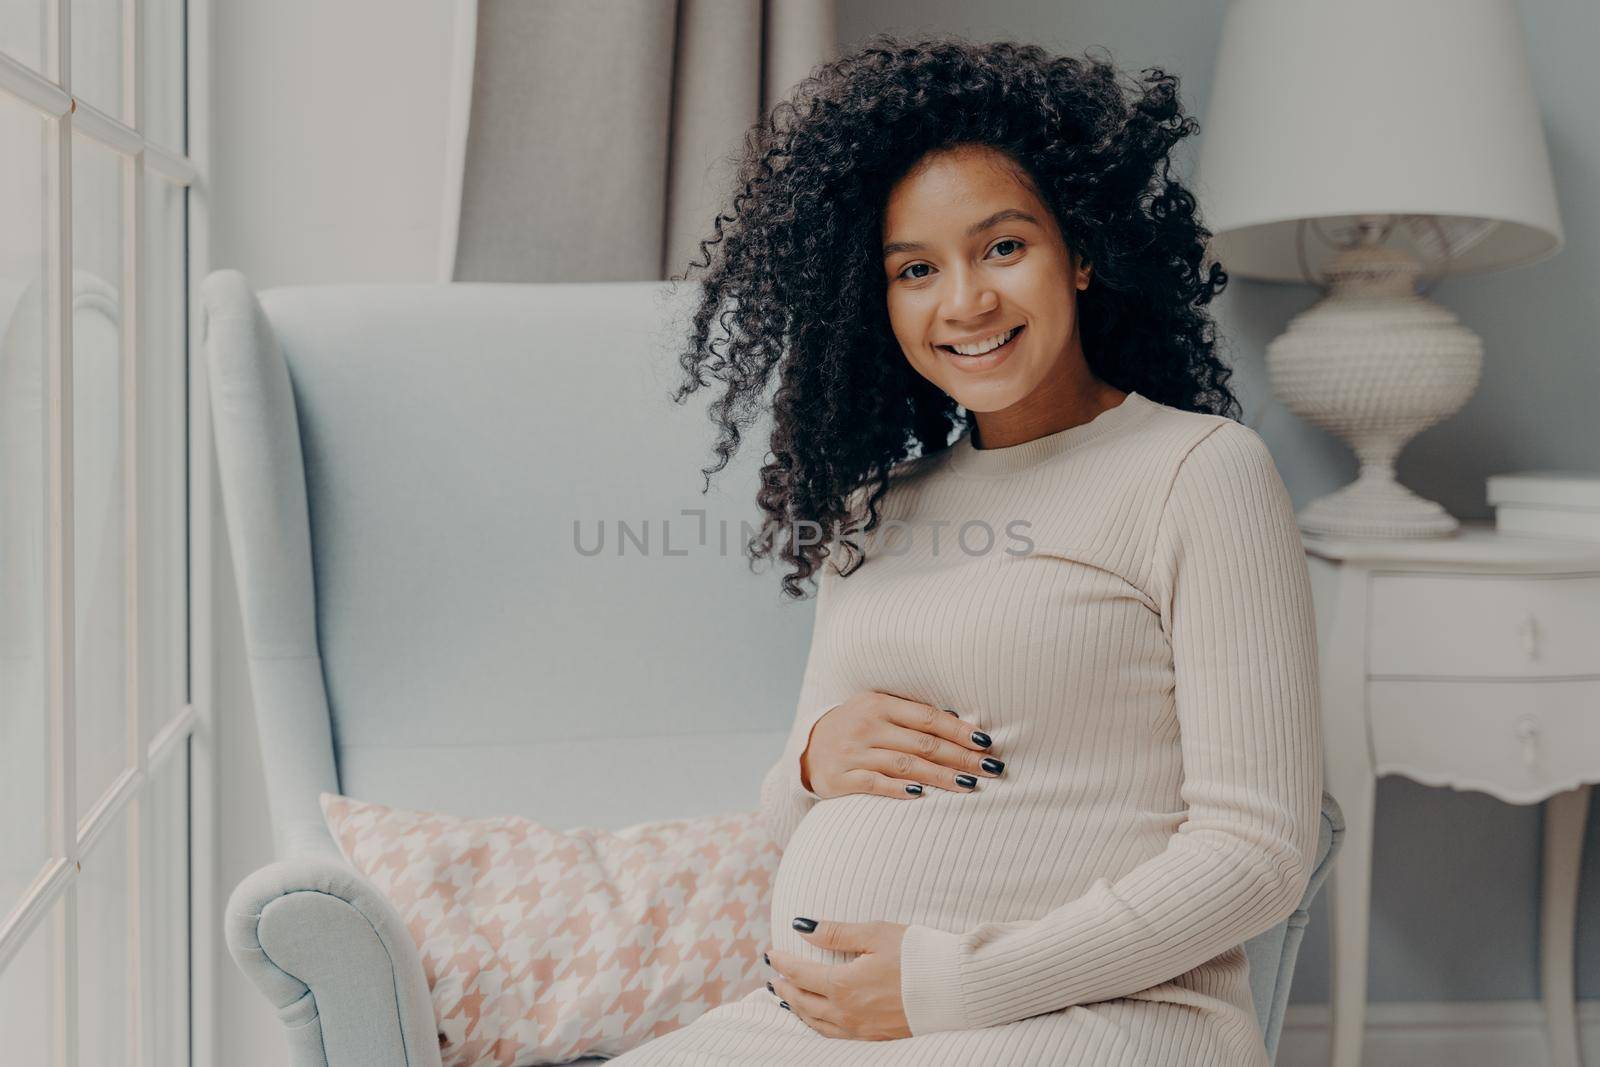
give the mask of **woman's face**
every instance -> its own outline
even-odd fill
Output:
[[[929,154],[891,189],[884,216],[883,242],[889,319],[898,343],[915,370],[971,412],[1022,412],[1042,405],[1044,396],[1085,390],[1094,383],[1084,359],[1076,319],[1076,292],[1089,283],[1089,270],[1066,247],[1051,211],[1013,170],[1014,164],[997,151],[975,145]],[[1002,348],[979,356],[959,354],[949,346],[988,348],[996,335],[1020,329]]]

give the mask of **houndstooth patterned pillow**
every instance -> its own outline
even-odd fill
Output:
[[[770,886],[781,853],[765,832],[758,812],[642,823],[614,832],[588,827],[559,832],[519,816],[471,819],[398,809],[326,793],[320,799],[328,827],[348,861],[394,904],[419,950],[435,1008],[443,1067],[515,1067],[561,1063],[585,1055],[615,1056],[764,986],[762,952],[767,948]]]

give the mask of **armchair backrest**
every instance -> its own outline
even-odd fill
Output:
[[[693,290],[659,283],[293,287],[253,294],[241,274],[222,270],[203,285],[218,455],[279,852],[320,844],[315,792],[332,788],[373,801],[467,815],[521,813],[553,825],[611,825],[754,806],[761,775],[782,747],[808,646],[813,602],[784,600],[774,571],[751,574],[740,528],[760,518],[753,499],[767,435],[755,427],[737,458],[701,493],[716,428],[707,419],[710,388],[676,406],[672,327]]]

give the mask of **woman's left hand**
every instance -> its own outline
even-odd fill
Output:
[[[854,923],[819,921],[809,934],[796,925],[795,930],[810,943],[829,950],[860,953],[856,958],[840,965],[819,963],[774,950],[767,954],[770,964],[778,973],[771,983],[774,992],[797,1016],[824,1036],[862,1040],[889,1040],[911,1036],[901,997],[900,950],[907,924],[884,922]]]

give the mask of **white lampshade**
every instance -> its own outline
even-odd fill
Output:
[[[1431,215],[1450,232],[1451,274],[1528,264],[1557,253],[1564,241],[1543,131],[1529,79],[1524,34],[1512,0],[1233,0],[1226,13],[1194,182],[1205,225],[1213,231],[1212,254],[1230,274],[1275,281],[1304,281],[1295,246],[1299,220],[1320,219],[1325,232],[1349,227],[1359,215]],[[1428,262],[1441,255],[1430,229],[1397,226],[1394,244],[1415,250]],[[1307,268],[1315,274],[1333,250],[1307,227],[1302,239]]]

